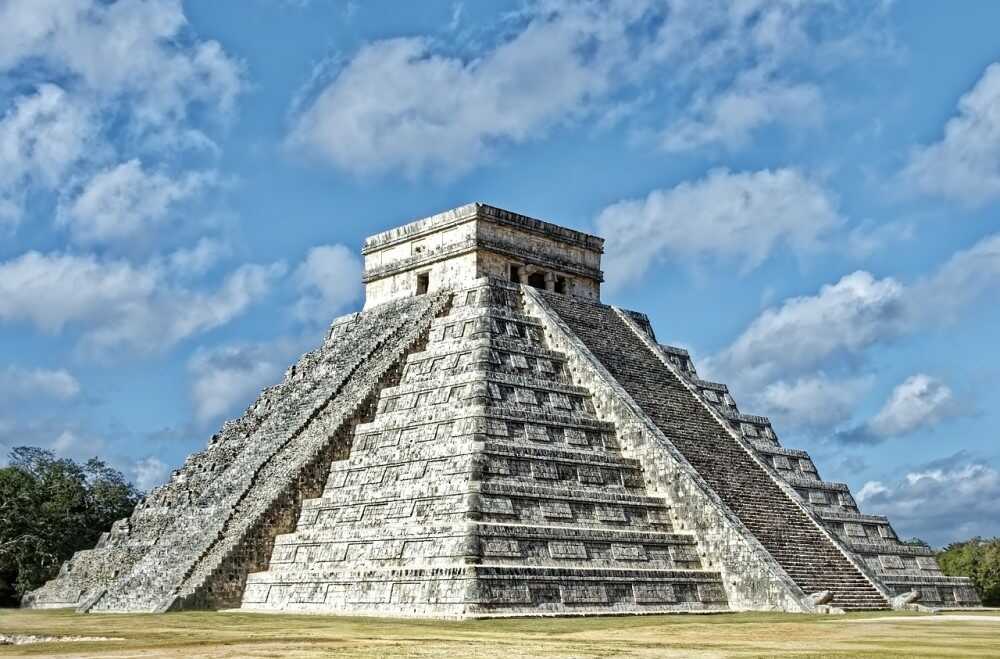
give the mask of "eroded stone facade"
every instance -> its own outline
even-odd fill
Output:
[[[96,611],[154,611],[205,608],[449,617],[743,610],[811,611],[899,607],[914,602],[932,606],[973,606],[979,603],[968,579],[943,576],[930,551],[900,543],[887,518],[861,513],[846,484],[823,481],[807,452],[782,447],[767,418],[741,413],[725,385],[701,380],[685,351],[659,344],[646,316],[600,304],[602,239],[482,204],[471,204],[370,237],[364,245],[366,310],[337,320],[323,346],[303,357],[238,420],[233,421],[102,538],[95,549],[77,553],[54,580],[25,598],[25,605]]]
[[[366,309],[391,300],[408,297],[421,293],[461,288],[480,277],[490,277],[522,283],[531,283],[541,288],[592,300],[598,300],[603,274],[600,269],[603,239],[483,204],[473,203],[369,237],[364,243]]]

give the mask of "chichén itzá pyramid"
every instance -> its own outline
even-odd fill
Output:
[[[930,549],[900,542],[887,518],[861,512],[846,484],[824,481],[806,451],[782,447],[768,418],[741,413],[725,385],[701,380],[685,350],[659,344],[646,315],[600,303],[602,239],[476,202],[373,236],[364,245],[365,310],[335,320],[324,343],[289,368],[282,382],[265,390],[240,418],[230,421],[127,518],[116,522],[93,549],[74,554],[56,578],[24,598],[26,607],[74,607],[79,611],[163,611],[198,608],[459,618],[468,617],[735,610],[819,611],[979,605],[968,579],[943,576]]]

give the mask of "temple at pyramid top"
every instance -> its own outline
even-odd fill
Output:
[[[599,300],[603,274],[600,268],[604,242],[602,238],[477,202],[469,204],[371,236],[364,244],[366,309],[388,301],[468,285],[479,277],[492,276],[550,291],[595,301]]]

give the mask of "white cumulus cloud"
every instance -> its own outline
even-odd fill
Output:
[[[973,88],[959,100],[957,114],[946,123],[942,140],[915,149],[901,175],[916,191],[955,200],[976,208],[1000,198],[1000,63],[993,63],[988,67]]]
[[[169,471],[168,466],[158,458],[154,456],[148,456],[138,460],[132,465],[132,471],[135,485],[141,490],[147,492],[165,481]]]
[[[98,242],[122,237],[161,220],[167,206],[191,195],[211,174],[197,172],[164,178],[160,171],[142,170],[133,159],[141,155],[144,163],[171,160],[186,149],[218,149],[205,131],[224,126],[244,85],[242,64],[225,52],[217,41],[198,38],[188,24],[181,0],[9,0],[0,3],[0,78],[16,81],[16,94],[0,103],[0,229],[15,229],[26,217],[48,215],[49,202],[58,197],[63,202],[60,216],[81,242]]]
[[[0,396],[8,400],[13,399],[30,399],[40,397],[68,400],[76,397],[80,392],[80,385],[78,381],[71,373],[64,369],[47,369],[39,368],[27,369],[9,365],[6,369],[0,370]]]
[[[874,379],[869,376],[837,379],[828,377],[823,372],[789,381],[780,380],[769,384],[758,394],[751,396],[754,411],[776,418],[782,427],[827,430],[847,421],[853,415],[856,405],[870,389]]]
[[[85,157],[97,138],[94,110],[88,102],[68,95],[61,87],[53,84],[43,84],[33,93],[17,97],[12,105],[0,119],[0,227],[19,223],[23,214],[24,195],[28,188],[53,190],[61,185],[74,165]]]
[[[311,249],[306,258],[296,269],[295,278],[302,295],[296,307],[296,312],[300,319],[308,321],[315,320],[321,323],[327,323],[335,317],[338,311],[359,300],[362,293],[361,282],[363,267],[361,260],[355,252],[341,244],[317,246]]]
[[[249,404],[265,387],[279,382],[291,359],[303,350],[300,342],[285,339],[270,342],[249,344],[232,344],[209,349],[199,349],[188,362],[188,370],[192,378],[191,396],[196,418],[203,423],[219,419],[223,415],[233,413]]]
[[[961,452],[947,458],[914,468],[897,481],[869,481],[857,492],[859,503],[863,504],[866,512],[889,516],[897,530],[902,536],[917,536],[937,547],[951,542],[965,540],[975,535],[991,535],[1000,523],[1000,509],[994,503],[1000,499],[1000,474],[994,466]]]
[[[597,232],[607,237],[604,262],[609,287],[613,289],[638,279],[657,261],[672,258],[686,259],[709,258],[735,260],[746,270],[759,266],[779,245],[799,251],[817,249],[826,233],[844,223],[835,202],[822,187],[794,169],[763,170],[754,172],[731,172],[721,169],[711,171],[705,178],[650,192],[645,198],[620,201],[602,210],[596,220]]]
[[[208,292],[176,282],[165,268],[155,262],[138,267],[122,260],[103,260],[91,255],[29,252],[0,264],[0,321],[30,323],[48,333],[58,333],[68,325],[77,326],[82,332],[80,346],[87,354],[106,355],[120,348],[142,353],[165,350],[184,338],[221,326],[242,313],[270,290],[272,286],[285,272],[284,264],[245,264],[230,272],[218,286]]]
[[[52,76],[70,76],[83,91],[112,101],[123,96],[130,97],[133,112],[131,117],[138,127],[173,125],[185,119],[190,105],[197,103],[228,112],[242,87],[242,66],[225,53],[217,41],[188,38],[186,18],[180,0],[120,0],[108,3],[97,0],[9,0],[0,5],[0,71],[11,70],[26,63],[46,66]]]
[[[877,279],[866,271],[857,271],[842,278],[836,283],[823,286],[816,295],[790,298],[777,307],[764,310],[737,338],[732,344],[708,361],[709,370],[731,375],[742,382],[759,384],[792,375],[812,372],[832,358],[854,355],[880,342],[893,338],[906,330],[905,286],[891,278]]]
[[[368,174],[400,170],[413,176],[425,173],[445,176],[463,173],[488,161],[497,145],[534,140],[556,125],[587,115],[621,119],[645,106],[658,108],[636,124],[652,123],[654,139],[674,151],[720,142],[733,146],[746,142],[756,129],[768,125],[815,123],[822,120],[822,91],[803,75],[871,52],[878,9],[856,3],[805,3],[795,0],[712,3],[686,0],[637,0],[629,2],[538,0],[506,15],[507,20],[478,35],[469,51],[456,53],[456,44],[418,36],[368,42],[350,56],[329,82],[307,95],[307,103],[295,103],[289,143],[348,172]]]
[[[920,429],[931,426],[950,416],[958,414],[958,405],[951,389],[941,381],[925,374],[917,374],[907,378],[904,382],[895,387],[886,403],[870,422],[869,427],[875,434],[883,436],[896,436],[908,434]]]
[[[400,169],[412,176],[426,172],[445,174],[462,173],[478,164],[496,142],[522,142],[569,115],[591,95],[603,92],[608,84],[608,61],[598,54],[588,61],[579,50],[591,39],[599,50],[609,47],[608,32],[620,37],[623,23],[613,12],[598,17],[575,11],[569,16],[538,19],[516,37],[478,58],[467,60],[436,54],[431,41],[423,38],[400,38],[366,44],[296,119],[289,143],[346,170],[365,174]]]
[[[59,223],[68,227],[74,239],[83,243],[95,243],[126,239],[151,230],[168,219],[171,210],[178,204],[195,197],[207,187],[217,183],[217,176],[211,172],[189,172],[176,179],[159,172],[145,170],[137,158],[99,172],[89,180],[77,196],[59,208]]]
[[[728,346],[705,361],[705,374],[730,383],[737,395],[744,391],[750,401],[772,411],[793,410],[786,401],[804,384],[803,394],[830,376],[844,382],[855,380],[872,347],[889,344],[903,336],[956,319],[967,308],[994,295],[1000,286],[1000,235],[990,235],[952,256],[936,270],[908,285],[891,277],[877,278],[867,271],[857,271],[821,288],[816,294],[789,298],[761,312]],[[940,403],[941,407],[932,407],[924,421],[935,421],[959,413],[942,399],[952,397],[951,390],[928,376],[920,375],[898,390],[900,404],[917,402],[922,391],[924,404]],[[894,426],[890,419],[900,420],[902,407],[887,406],[878,426],[867,423],[836,433],[844,441],[870,442],[885,438],[890,426],[905,434],[904,424]]]

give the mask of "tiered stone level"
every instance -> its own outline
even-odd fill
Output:
[[[518,286],[485,279],[475,287],[457,292],[449,315],[435,321],[426,350],[409,355],[400,385],[382,390],[374,421],[357,427],[350,458],[334,464],[323,497],[305,502],[295,533],[278,536],[268,572],[249,575],[243,609],[354,612],[456,617],[536,614],[623,613],[726,609],[726,600],[718,572],[703,569],[694,535],[673,530],[669,508],[661,498],[647,496],[639,463],[621,457],[614,426],[597,420],[587,390],[571,385],[560,354],[547,349],[538,322],[521,312]]]

